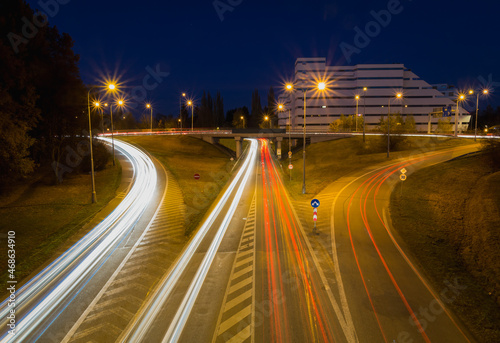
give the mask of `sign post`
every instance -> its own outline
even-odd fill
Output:
[[[314,199],[311,201],[311,205],[313,208],[313,218],[314,224],[313,229],[313,233],[319,234],[316,229],[317,215],[317,209],[320,205],[320,201],[318,199]]]

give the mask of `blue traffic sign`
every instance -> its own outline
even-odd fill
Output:
[[[313,199],[311,202],[311,206],[314,208],[316,208],[320,206],[320,201],[317,199]]]

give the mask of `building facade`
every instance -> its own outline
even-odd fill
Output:
[[[278,100],[286,109],[278,114],[278,123],[281,129],[290,126],[292,130],[302,130],[304,123],[304,92],[306,97],[306,114],[305,122],[307,130],[318,131],[328,131],[330,124],[342,115],[356,115],[365,117],[367,130],[376,129],[381,117],[387,117],[390,108],[391,115],[398,113],[404,116],[413,115],[418,131],[429,131],[429,121],[434,132],[439,119],[439,113],[442,108],[452,108],[451,122],[454,130],[456,102],[449,94],[453,91],[442,92],[420,78],[402,64],[361,64],[353,66],[326,66],[326,58],[298,58],[295,64],[295,76],[293,82],[293,91],[283,91]],[[458,126],[459,132],[466,130],[471,116],[463,107],[458,106]],[[317,86],[319,82],[325,82],[327,87],[323,90],[319,90]],[[396,96],[397,92],[403,95],[399,100]]]

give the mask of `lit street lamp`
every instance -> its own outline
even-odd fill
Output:
[[[194,110],[194,106],[193,101],[189,100],[187,103],[187,105],[191,107],[192,111],[191,115],[192,123],[191,128],[191,132],[193,132],[194,126],[194,118],[193,114]]]
[[[390,156],[390,114],[391,116],[390,110],[391,102],[392,98],[390,96],[388,103],[388,119],[387,124],[388,128],[387,139],[388,137],[387,150],[387,158],[391,157]],[[396,96],[397,99],[401,99],[403,95],[401,94],[403,93],[397,93]]]
[[[363,100],[364,109],[363,116],[363,142],[365,142],[365,133],[366,115],[366,93],[368,88],[366,87],[363,88],[364,93]]]
[[[186,93],[181,93],[180,98],[179,98],[180,100],[179,102],[180,106],[179,119],[180,125],[180,129],[182,133],[182,98],[185,97],[186,97]]]
[[[477,96],[476,103],[476,108],[475,127],[475,142],[477,139],[477,132],[478,116],[479,102],[479,98],[480,92],[477,92],[476,95]],[[489,92],[488,89],[484,89],[481,94],[488,95]],[[474,94],[474,90],[469,90],[469,94],[472,95]]]
[[[288,154],[289,158],[289,165],[293,164],[292,163],[291,143],[291,123],[290,118],[291,120],[290,112],[291,112],[289,107],[288,110],[288,133],[289,137],[288,144],[289,150]],[[279,104],[278,107],[280,111],[283,111],[284,110],[284,106],[281,104]],[[290,178],[290,182],[292,179],[292,171],[293,170],[289,169]]]
[[[242,128],[245,128],[245,125],[244,116],[240,116],[240,120],[242,121]]]
[[[460,102],[465,100],[465,95],[460,93],[457,99],[457,103],[455,117],[455,127],[454,136],[457,137],[458,137],[458,120],[459,104]]]
[[[113,117],[112,106],[112,102],[110,102],[110,113],[111,127],[112,143],[113,161],[113,166],[115,166],[115,157],[114,140],[114,136]],[[112,92],[113,92],[117,89],[116,88],[115,84],[111,83],[112,84],[108,84],[108,89]]]
[[[360,96],[358,95],[355,96],[356,102],[356,133],[358,130],[358,115],[359,113],[358,108]]]
[[[150,109],[151,115],[151,134],[153,131],[153,109],[151,105],[152,104],[147,103],[149,104],[146,104],[146,108]]]
[[[306,110],[306,105],[307,87],[304,86],[302,89],[303,93],[304,110],[303,127],[303,182],[302,193],[305,194],[306,192],[306,168],[305,170],[306,164]],[[320,82],[316,85],[317,90],[324,91],[326,88],[326,83],[324,82]],[[293,85],[291,84],[287,84],[285,88],[289,91],[293,91]]]
[[[92,144],[93,142],[92,138],[93,138],[91,125],[91,121],[90,100],[90,94],[91,90],[96,87],[91,87],[88,92],[88,104],[89,124],[89,133],[90,147],[91,167],[92,190],[92,203],[93,203],[97,202],[95,186],[94,163],[93,156],[93,148]]]

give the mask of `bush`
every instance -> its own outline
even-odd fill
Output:
[[[93,147],[94,171],[104,170],[110,158],[110,153],[104,143],[95,140],[92,145]],[[91,170],[90,153],[83,158],[81,165],[80,171],[86,173],[90,172]]]
[[[496,171],[500,170],[500,141],[496,139],[484,139],[481,143],[482,147],[482,151],[484,152],[492,166],[495,170]]]

